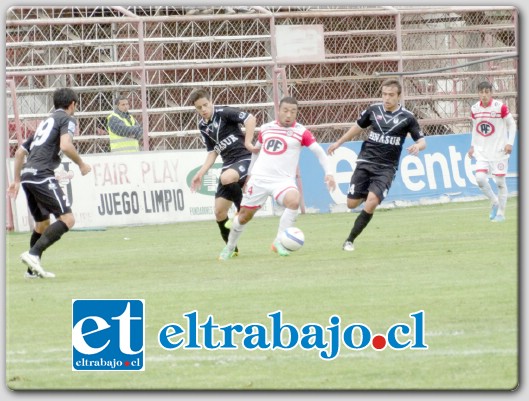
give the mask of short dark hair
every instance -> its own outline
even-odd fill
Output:
[[[70,88],[57,88],[54,92],[53,96],[53,100],[55,109],[67,109],[72,102],[78,103],[78,97],[76,93]]]
[[[487,81],[484,81],[479,83],[477,88],[478,90],[478,92],[484,90],[484,89],[488,89],[492,91],[492,87],[493,88],[491,83]]]
[[[207,100],[211,101],[211,96],[207,90],[203,89],[197,89],[192,92],[189,97],[191,104],[194,105],[196,101],[202,98],[206,98]]]
[[[397,87],[398,93],[398,95],[400,95],[402,91],[402,86],[398,79],[390,78],[391,79],[387,79],[381,83],[381,88],[384,87],[393,86]]]
[[[115,101],[115,105],[118,106],[120,102],[120,101],[124,100],[128,100],[128,97],[124,95],[120,95],[116,97]]]
[[[294,105],[298,106],[298,102],[297,99],[291,96],[285,96],[287,97],[283,97],[280,101],[279,106],[280,108],[283,103],[291,104],[295,104]]]

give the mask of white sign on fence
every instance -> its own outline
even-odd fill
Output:
[[[275,25],[276,35],[277,62],[285,62],[297,62],[320,61],[325,59],[323,25]]]
[[[204,177],[201,188],[195,193],[191,192],[190,181],[201,166],[206,157],[206,150],[194,151],[143,152],[120,155],[108,154],[83,155],[83,159],[92,166],[92,172],[83,177],[76,164],[65,157],[56,174],[65,194],[69,197],[76,221],[75,228],[81,229],[133,225],[170,223],[214,219],[214,197],[221,169],[221,163],[215,163]],[[25,196],[22,189],[16,200],[12,202],[15,231],[30,231],[30,223]],[[273,206],[271,198],[259,212],[260,216],[273,215]],[[14,160],[10,160],[9,173],[12,178]]]

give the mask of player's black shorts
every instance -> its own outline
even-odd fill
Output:
[[[21,185],[27,197],[28,207],[31,214],[36,222],[41,222],[48,219],[51,213],[57,218],[62,215],[72,212],[69,201],[62,190],[59,183],[55,177],[42,177],[30,175],[21,176]]]
[[[239,179],[238,184],[241,190],[241,192],[234,194],[232,186],[225,186],[220,183],[220,180],[216,191],[215,198],[221,197],[231,201],[238,200],[242,197],[242,189],[244,186],[248,173],[248,169],[250,165],[250,159],[242,160],[227,166],[223,166],[221,174],[228,169],[233,169],[237,171],[239,175]]]
[[[386,196],[396,175],[396,169],[392,166],[386,166],[363,162],[357,163],[357,164],[350,181],[350,188],[347,197],[351,199],[366,199],[368,195],[368,192],[373,192],[382,201]]]

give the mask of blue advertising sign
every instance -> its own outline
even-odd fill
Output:
[[[406,148],[414,143],[410,137],[405,141],[397,175],[385,200],[382,205],[398,201],[418,202],[425,199],[439,199],[447,196],[451,198],[462,197],[475,197],[482,194],[477,186],[474,175],[475,159],[469,159],[467,155],[471,140],[471,134],[452,134],[454,135],[432,136],[426,137],[427,148],[417,156],[407,155]],[[323,172],[316,158],[309,149],[303,148],[299,162],[302,182],[305,207],[310,210],[316,210],[320,212],[329,212],[334,205],[345,204],[351,176],[356,165],[356,161],[362,142],[346,142],[335,151],[334,155],[329,157],[331,165],[338,187],[334,193],[330,193],[325,189]],[[510,194],[518,191],[518,143],[516,139],[513,148],[513,152],[509,160],[509,165],[507,177],[507,185]],[[321,144],[326,152],[330,144]]]

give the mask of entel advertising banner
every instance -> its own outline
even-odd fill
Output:
[[[71,205],[76,220],[75,229],[84,229],[132,225],[174,223],[181,221],[214,220],[214,197],[221,171],[222,163],[215,163],[202,179],[202,184],[196,193],[192,193],[190,187],[191,180],[202,165],[207,155],[206,150],[196,151],[184,151],[141,152],[126,154],[104,154],[82,155],[84,161],[92,166],[92,171],[83,177],[77,165],[65,157],[56,172],[60,184]],[[15,231],[30,231],[30,225],[25,194],[21,188],[16,200],[12,202]],[[271,200],[259,212],[260,216],[272,215],[273,211]],[[12,180],[13,174],[14,158],[9,161],[9,174]],[[230,216],[236,211],[233,207]]]
[[[409,136],[405,141],[397,174],[386,198],[381,206],[405,202],[412,204],[427,200],[446,198],[452,199],[478,196],[482,195],[475,181],[474,172],[475,159],[468,158],[467,154],[471,141],[471,134],[455,134],[449,135],[425,137],[428,147],[417,156],[409,155],[405,149],[414,142]],[[300,169],[306,210],[316,212],[343,211],[345,207],[337,208],[345,205],[351,178],[362,143],[362,141],[344,143],[330,158],[331,165],[338,187],[336,191],[329,193],[323,183],[324,175],[318,160],[309,149],[304,148],[300,160]],[[509,162],[507,178],[508,192],[512,194],[518,192],[518,143],[516,138]],[[325,151],[331,144],[321,144]]]
[[[193,194],[190,189],[191,179],[201,166],[207,155],[206,151],[189,151],[143,152],[122,155],[110,154],[83,155],[83,159],[92,166],[92,172],[82,177],[77,166],[65,157],[56,174],[65,193],[71,203],[76,220],[75,229],[85,229],[116,226],[170,223],[214,219],[214,197],[222,164],[216,162],[204,177],[201,188]],[[387,197],[382,205],[401,202],[415,203],[430,199],[473,197],[482,195],[474,179],[474,161],[467,157],[471,134],[432,136],[426,137],[427,148],[417,156],[408,155],[405,149],[413,143],[409,137],[405,143],[398,172]],[[341,146],[330,159],[338,186],[336,191],[329,193],[323,182],[323,172],[316,157],[307,149],[303,149],[300,159],[300,168],[306,212],[344,211],[349,183],[362,142],[348,142]],[[25,196],[22,189],[16,200],[12,202],[15,231],[30,231],[30,224]],[[518,192],[518,148],[515,142],[509,164],[507,179],[509,194]],[[265,216],[273,214],[273,204],[270,198],[258,215]],[[8,162],[10,178],[13,176],[13,158]],[[326,151],[330,144],[321,144]]]

